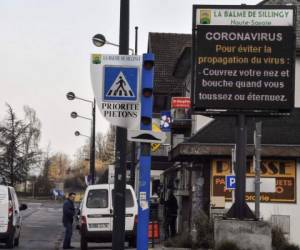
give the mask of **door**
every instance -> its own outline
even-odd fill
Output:
[[[87,223],[88,231],[110,231],[112,230],[111,221],[112,215],[110,207],[109,196],[109,189],[90,189],[88,192],[86,202],[86,211]]]
[[[8,214],[9,204],[8,190],[7,186],[1,186],[0,184],[0,233],[4,233],[7,232],[8,222]]]
[[[21,222],[21,217],[19,208],[19,204],[17,196],[15,192],[14,188],[10,188],[11,195],[13,206],[13,225],[15,226],[16,230],[16,235],[18,235],[20,230]]]

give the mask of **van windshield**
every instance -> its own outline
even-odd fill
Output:
[[[87,205],[86,203],[87,208],[107,208],[108,206],[108,191],[103,189],[99,189],[95,190],[90,190],[87,197]]]
[[[133,207],[134,207],[134,201],[132,196],[132,192],[128,189],[126,189],[125,194],[125,198],[126,208]],[[113,205],[114,207],[114,190],[113,188],[112,193]]]

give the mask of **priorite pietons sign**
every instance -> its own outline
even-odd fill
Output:
[[[96,54],[92,54],[91,59],[91,78],[96,101],[103,116],[113,125],[123,127],[130,129],[140,129],[140,114],[141,110],[140,99],[140,88],[142,60],[142,56],[132,55],[118,55]]]
[[[193,73],[192,102],[194,111],[203,111],[220,109],[224,110],[291,110],[294,105],[294,78],[295,46],[294,8],[290,6],[194,6],[193,53]]]

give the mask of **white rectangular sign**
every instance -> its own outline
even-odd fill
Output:
[[[163,132],[159,132],[144,130],[128,130],[127,136],[127,140],[129,141],[133,141],[147,143],[163,143],[166,139],[166,134]]]
[[[260,192],[271,193],[275,193],[276,191],[276,179],[274,178],[260,178]],[[247,177],[246,180],[246,192],[255,192],[255,178]]]
[[[223,9],[215,8],[197,8],[196,15],[196,25],[231,25],[236,26],[240,25],[245,26],[293,26],[293,10],[291,9],[243,9],[231,9],[221,8]]]

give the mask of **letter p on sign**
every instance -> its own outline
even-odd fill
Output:
[[[236,177],[233,175],[229,175],[231,176],[226,176],[226,189],[236,189]]]

